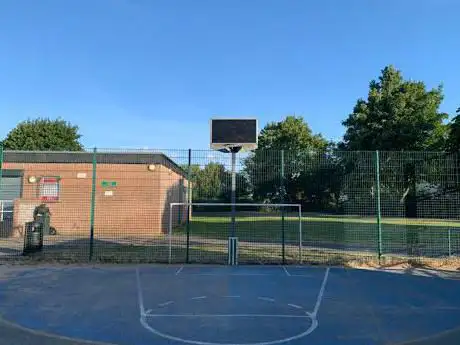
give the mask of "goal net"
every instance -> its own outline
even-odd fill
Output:
[[[171,203],[169,211],[168,231],[169,247],[169,262],[206,263],[225,264],[229,263],[229,251],[232,247],[230,239],[237,241],[237,263],[242,264],[290,264],[302,262],[302,239],[301,204],[258,204],[238,203],[234,204],[226,203]]]

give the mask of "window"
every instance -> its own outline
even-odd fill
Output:
[[[58,177],[43,177],[40,179],[39,186],[39,199],[42,201],[58,201],[59,199],[60,185],[60,178]]]

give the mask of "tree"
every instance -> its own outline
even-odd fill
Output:
[[[202,168],[198,165],[191,165],[191,181],[193,185],[193,201],[209,201],[222,199],[221,198],[223,191],[222,192],[223,177],[225,170],[224,165],[217,163],[211,162]]]
[[[249,182],[249,178],[245,172],[235,172],[236,188],[236,202],[242,203],[246,203],[251,201],[252,192],[251,187]],[[223,183],[222,198],[224,202],[229,203],[231,202],[231,171],[225,170],[223,177]]]
[[[456,152],[460,151],[460,108],[457,109],[457,114],[452,120],[449,124],[449,135],[447,145],[447,149],[452,152]]]
[[[439,160],[438,155],[420,152],[411,154],[394,151],[439,151],[445,148],[449,128],[442,122],[447,118],[447,114],[439,112],[439,107],[443,98],[442,86],[427,91],[424,83],[419,81],[404,80],[400,71],[391,66],[387,66],[382,70],[378,80],[371,80],[367,100],[359,99],[354,107],[353,111],[343,123],[346,128],[343,142],[339,144],[340,149],[351,151],[356,150],[373,150],[388,151],[380,153],[380,188],[382,195],[382,207],[388,206],[392,210],[385,208],[384,212],[393,214],[400,212],[407,217],[417,217],[418,204],[421,199],[420,187],[428,182],[422,180],[422,176],[427,176],[426,171],[431,171],[429,176],[437,176],[432,171]],[[368,164],[368,169],[360,167],[359,172],[360,179],[349,183],[349,190],[365,190],[372,191],[374,187],[375,164]],[[349,170],[354,173],[357,169]]]
[[[319,134],[313,134],[311,129],[302,117],[292,116],[288,116],[282,121],[268,123],[262,130],[258,138],[258,150],[260,151],[269,149],[282,150],[312,150],[325,149],[329,143]]]
[[[330,187],[331,165],[329,150],[331,144],[319,134],[314,134],[302,117],[288,116],[282,121],[269,123],[262,129],[258,139],[259,146],[250,157],[245,160],[245,172],[252,186],[253,197],[256,201],[273,203],[288,202],[299,202],[312,208],[321,208],[330,201],[331,197],[334,193]],[[321,179],[314,179],[313,176],[321,176]]]
[[[190,169],[192,188],[192,201],[196,203],[202,202],[207,203],[217,202],[224,203],[229,203],[231,200],[231,172],[227,170],[223,164],[211,162],[203,167],[197,164],[191,164]],[[240,172],[236,172],[236,188],[237,202],[248,202],[250,191],[248,180],[244,173]],[[198,206],[194,206],[194,211],[219,212],[229,211],[229,207],[215,206],[217,207],[208,206],[202,207]],[[182,168],[188,172],[188,166],[183,164]]]
[[[10,150],[24,150],[57,151],[82,151],[83,147],[79,140],[81,136],[78,132],[78,126],[73,125],[59,118],[55,120],[51,120],[47,118],[40,118],[33,120],[27,120],[20,123],[8,133],[3,143],[4,148]]]
[[[383,69],[378,81],[371,80],[367,100],[359,99],[354,107],[353,111],[343,123],[347,129],[340,147],[347,150],[379,150],[383,151],[404,150],[414,151],[425,150],[440,150],[445,144],[447,129],[443,122],[447,118],[447,114],[439,112],[439,107],[443,98],[442,87],[427,91],[424,82],[404,80],[400,71],[391,66],[387,66]]]

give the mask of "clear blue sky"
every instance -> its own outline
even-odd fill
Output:
[[[256,116],[262,125],[290,114],[303,115],[313,130],[331,139],[339,139],[344,131],[341,122],[351,110],[357,98],[366,96],[369,81],[378,76],[384,65],[393,64],[403,71],[405,77],[425,81],[430,88],[444,83],[445,99],[441,109],[452,114],[460,104],[460,0],[387,0],[383,1],[355,0],[161,0],[0,0],[0,136],[2,137],[21,120],[38,116],[61,117],[79,125],[85,145],[103,147],[209,148],[209,118],[213,116]]]

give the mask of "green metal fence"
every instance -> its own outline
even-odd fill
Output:
[[[93,149],[83,152],[19,152],[0,149],[0,260],[52,260],[111,262],[158,262],[191,263],[196,262],[225,263],[230,223],[230,207],[223,205],[231,201],[231,158],[228,154],[207,150],[125,150]],[[300,239],[295,214],[289,207],[240,206],[236,214],[236,236],[240,238],[242,251],[239,263],[300,263],[320,263],[343,264],[356,260],[384,260],[391,257],[400,260],[443,260],[460,256],[460,155],[456,153],[434,152],[365,152],[256,150],[250,153],[238,153],[236,165],[236,202],[248,204],[300,204],[302,208],[301,225],[304,233]],[[42,250],[23,255],[26,235],[35,207],[44,203],[50,208],[51,225],[56,234],[45,233]],[[172,237],[167,231],[170,215],[174,221]],[[182,204],[170,213],[170,203]],[[190,206],[190,202],[207,204]],[[297,249],[300,240],[301,254]]]

